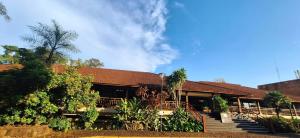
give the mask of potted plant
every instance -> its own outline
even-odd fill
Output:
[[[220,96],[215,96],[213,97],[213,101],[216,105],[216,107],[215,111],[217,111],[220,115],[222,123],[232,123],[231,114],[230,116],[228,102]]]

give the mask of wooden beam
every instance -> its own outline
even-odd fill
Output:
[[[298,115],[295,107],[294,104],[292,104],[295,115],[297,118]]]
[[[256,101],[257,109],[258,107],[259,114],[262,114],[260,105],[259,101]]]
[[[242,111],[240,99],[241,98],[237,97],[238,107],[239,114],[240,113],[242,113]]]
[[[188,109],[189,105],[188,107],[189,101],[188,96],[188,92],[186,90],[185,95],[185,99],[186,105],[186,109]]]

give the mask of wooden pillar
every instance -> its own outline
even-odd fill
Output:
[[[202,120],[203,128],[203,132],[206,133],[207,132],[206,121],[206,116],[204,115],[202,115]]]
[[[215,103],[213,99],[214,98],[214,94],[212,94],[212,99],[211,97],[212,101],[212,110],[214,113],[215,109]]]
[[[128,89],[126,89],[125,97],[126,95],[125,99],[127,102],[128,98]]]
[[[185,100],[186,104],[186,108],[187,110],[189,106],[188,103],[189,105],[188,92],[185,92]]]
[[[241,113],[242,113],[242,111],[240,99],[241,98],[237,97],[238,107],[238,112]]]
[[[297,111],[293,103],[292,105],[296,118],[298,116]]]
[[[256,101],[257,109],[258,107],[259,114],[262,114],[259,101]]]

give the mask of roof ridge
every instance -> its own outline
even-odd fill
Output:
[[[148,74],[159,75],[157,74],[152,72],[138,71],[130,70],[120,69],[106,68],[101,68],[93,67],[83,66],[82,68],[94,69],[99,70],[103,70],[118,71],[127,72],[140,73],[144,73]],[[55,66],[64,66],[66,65],[59,64],[55,64]]]

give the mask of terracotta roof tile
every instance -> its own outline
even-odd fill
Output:
[[[161,79],[158,74],[146,72],[131,71],[119,70],[112,69],[98,68],[83,67],[78,70],[81,74],[86,75],[90,75],[94,77],[93,83],[101,84],[106,85],[113,85],[130,86],[134,86],[138,87],[140,85],[156,85],[161,86]],[[223,83],[212,82],[202,81],[198,82],[190,81],[186,81],[183,86],[183,90],[185,91],[204,92],[215,93],[235,95],[245,99],[261,99],[266,95],[267,91],[247,87],[235,84]],[[63,72],[65,70],[63,65],[55,65],[52,67],[54,72],[59,73]],[[0,65],[0,71],[8,70],[12,68],[16,65]],[[296,100],[300,101],[300,98]]]

